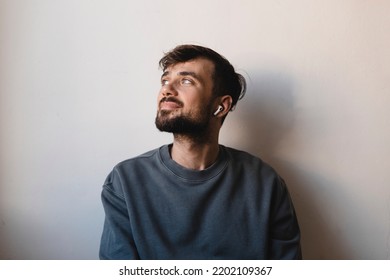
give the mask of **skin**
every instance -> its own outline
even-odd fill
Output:
[[[173,133],[174,139],[171,151],[171,156],[173,160],[185,168],[197,170],[202,170],[208,167],[214,163],[218,157],[219,149],[218,139],[223,117],[228,114],[232,104],[232,100],[229,95],[225,95],[216,97],[212,95],[213,83],[212,77],[214,70],[214,64],[209,60],[202,58],[198,58],[187,62],[174,64],[166,69],[161,78],[161,88],[157,100],[157,116],[165,118],[174,118],[178,116],[186,116],[195,120],[206,118],[210,118],[203,135],[197,135],[177,133]],[[224,109],[214,116],[214,112],[218,109],[218,105],[222,105]],[[161,101],[167,98],[172,101]]]

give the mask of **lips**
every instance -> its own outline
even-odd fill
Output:
[[[182,107],[184,105],[180,101],[174,98],[167,98],[165,97],[161,99],[160,104],[160,110],[174,110]]]

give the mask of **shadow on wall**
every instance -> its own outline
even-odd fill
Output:
[[[249,78],[249,88],[252,89],[241,102],[240,107],[232,124],[239,135],[237,141],[240,147],[260,157],[276,169],[287,182],[297,212],[302,234],[302,247],[304,259],[349,259],[346,244],[342,244],[340,239],[329,218],[322,215],[322,207],[327,207],[326,199],[333,199],[333,197],[322,197],[321,190],[333,183],[328,181],[320,175],[311,173],[301,169],[295,164],[278,157],[278,145],[283,139],[283,145],[288,145],[288,139],[282,138],[292,135],[296,110],[294,103],[294,88],[292,79],[288,76],[279,72],[258,72]],[[299,147],[304,147],[306,143],[299,143]],[[293,154],[299,154],[298,150]]]

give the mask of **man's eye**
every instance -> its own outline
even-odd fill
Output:
[[[182,84],[192,84],[192,80],[188,79],[183,79],[182,82]]]
[[[168,84],[170,82],[167,80],[161,80],[161,83],[163,86]]]

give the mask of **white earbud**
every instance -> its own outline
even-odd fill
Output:
[[[214,116],[215,116],[220,112],[223,110],[223,106],[219,105],[217,110],[214,112]]]

